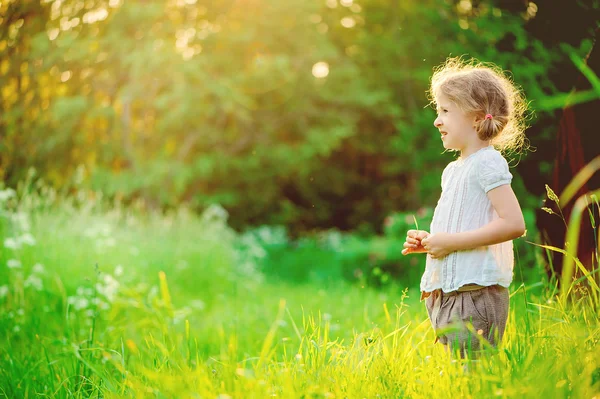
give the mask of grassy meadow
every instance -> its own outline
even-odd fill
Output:
[[[578,299],[567,305],[557,299],[554,287],[543,279],[511,286],[511,310],[504,342],[498,350],[489,350],[478,360],[457,360],[437,345],[416,285],[407,288],[393,282],[377,289],[365,284],[331,280],[298,284],[266,278],[258,261],[266,256],[263,248],[227,226],[224,209],[214,206],[198,217],[182,208],[172,212],[147,211],[140,202],[125,206],[82,191],[67,195],[31,185],[29,190],[1,190],[2,248],[0,275],[0,397],[13,398],[359,398],[513,397],[538,398],[600,398],[600,331],[597,292],[579,292]],[[516,273],[523,267],[517,260]]]
[[[0,399],[82,398],[221,399],[273,398],[324,399],[401,398],[565,398],[600,399],[600,304],[598,240],[589,273],[576,258],[579,218],[564,219],[562,210],[574,199],[573,215],[591,221],[597,239],[600,157],[595,142],[600,83],[598,76],[600,1],[485,1],[275,0],[249,1],[0,0]],[[432,72],[451,55],[498,64],[522,88],[532,112],[526,115],[531,151],[508,153],[515,192],[522,206],[529,234],[515,241],[516,262],[507,329],[501,346],[488,349],[478,359],[459,359],[437,343],[418,289],[425,255],[401,256],[406,229],[428,228],[439,193],[441,172],[455,155],[443,148],[428,94]],[[544,203],[542,214],[568,230],[565,248],[541,247],[535,214]],[[550,281],[544,269],[543,250],[565,253],[565,273]],[[564,188],[563,181],[590,156],[598,157]],[[546,185],[548,201],[541,203],[544,182],[559,178],[560,198]],[[585,197],[575,198],[585,186],[596,190],[592,213]]]

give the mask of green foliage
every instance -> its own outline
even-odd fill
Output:
[[[546,49],[527,35],[522,15],[512,15],[488,2],[472,3],[435,0],[394,3],[367,0],[359,3],[344,2],[266,1],[259,6],[251,2],[191,2],[94,1],[82,8],[79,0],[59,2],[3,2],[0,8],[8,18],[2,25],[0,80],[2,92],[0,131],[2,138],[0,172],[9,185],[15,185],[32,165],[59,189],[82,164],[86,169],[86,184],[109,195],[169,207],[184,203],[199,211],[217,202],[228,209],[233,227],[282,223],[295,232],[334,226],[346,230],[360,227],[379,232],[384,218],[392,212],[434,205],[439,193],[439,174],[449,160],[432,129],[433,112],[426,108],[425,92],[432,69],[449,55],[464,54],[497,63],[509,70],[534,104],[560,94],[546,78],[554,64],[568,56],[580,60],[591,45],[588,39],[577,48]]]
[[[413,214],[395,213],[385,219],[385,236],[367,236],[355,233],[342,233],[336,230],[326,230],[294,240],[288,237],[285,228],[264,226],[248,230],[242,234],[240,240],[242,252],[257,265],[264,274],[274,281],[285,281],[295,283],[312,283],[324,285],[342,281],[375,287],[388,286],[395,283],[407,286],[414,286],[418,284],[425,262],[425,256],[416,256],[406,257],[401,254],[406,233],[410,228],[414,228],[414,220],[427,228],[431,222],[432,210],[423,208]]]

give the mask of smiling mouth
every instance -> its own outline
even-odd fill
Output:
[[[440,131],[441,136],[443,137],[447,135],[447,132],[443,131]]]

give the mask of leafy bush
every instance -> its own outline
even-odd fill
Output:
[[[414,213],[395,213],[388,216],[385,220],[384,230],[385,234],[381,236],[350,233],[342,233],[336,230],[327,230],[293,241],[289,239],[284,228],[264,226],[246,231],[241,237],[242,251],[257,264],[257,268],[270,278],[302,283],[307,282],[325,283],[337,280],[342,280],[375,287],[380,287],[395,282],[405,286],[417,286],[425,264],[425,256],[414,256],[406,257],[401,254],[406,233],[410,228],[415,228],[414,221],[423,228],[428,228],[433,213],[430,208],[423,208]]]

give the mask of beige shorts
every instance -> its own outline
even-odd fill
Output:
[[[509,292],[507,288],[496,285],[481,288],[477,286],[466,291],[461,290],[445,293],[439,290],[424,294],[427,311],[438,340],[452,351],[459,349],[462,358],[467,353],[478,352],[482,347],[482,340],[486,341],[494,347],[502,340],[508,316],[509,304]]]

